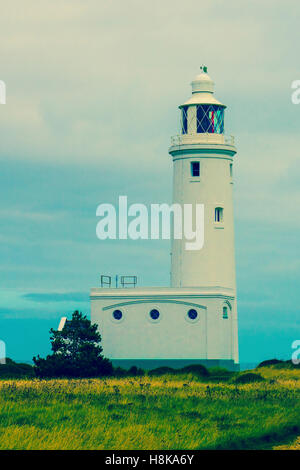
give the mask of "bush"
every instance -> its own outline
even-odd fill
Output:
[[[35,373],[37,377],[42,378],[55,378],[53,377],[63,378],[67,377],[72,378],[83,378],[105,376],[111,376],[113,372],[112,363],[106,358],[100,358],[91,356],[86,358],[81,357],[79,361],[75,361],[70,358],[63,358],[56,354],[52,355],[48,355],[45,359],[38,357],[34,359],[35,365]]]
[[[116,377],[126,377],[128,373],[128,371],[127,370],[120,367],[115,367],[117,368],[113,368],[113,376]]]
[[[149,376],[160,376],[166,374],[174,374],[178,372],[174,369],[166,366],[165,367],[161,367],[154,369],[150,370],[148,373]]]
[[[209,373],[207,369],[203,365],[199,364],[193,364],[184,367],[180,369],[176,369],[169,367],[165,366],[159,367],[155,369],[150,370],[148,373],[149,376],[161,376],[165,374],[171,374],[175,375],[182,374],[192,374],[199,377],[208,377]]]
[[[143,376],[145,374],[144,370],[135,366],[132,366],[128,371],[128,375],[131,376]]]
[[[233,383],[238,384],[246,384],[250,383],[261,382],[265,380],[260,374],[256,373],[249,372],[247,373],[243,373],[240,375],[239,375],[232,380]]]
[[[291,361],[293,360],[288,360],[284,362],[284,363],[286,367],[294,369],[295,368],[299,368],[300,366],[300,362],[299,364],[295,364]]]
[[[266,360],[261,362],[256,368],[265,367],[271,366],[279,364],[284,364],[284,361],[276,359],[269,359],[271,360]]]
[[[214,367],[209,369],[209,376],[208,380],[211,382],[222,382],[230,380],[232,377],[236,375],[236,373],[223,368],[218,367]]]
[[[270,359],[272,360],[267,360],[260,363],[257,367],[257,368],[264,367],[272,367],[278,369],[292,369],[299,368],[299,364],[295,364],[290,360],[285,360],[287,361],[275,359]]]
[[[194,374],[198,376],[204,377],[208,377],[209,376],[209,372],[207,368],[204,366],[200,364],[193,364],[184,367],[180,369],[180,372],[185,374],[190,373]]]
[[[28,364],[14,362],[11,358],[6,358],[6,363],[0,365],[0,377],[7,378],[29,377],[33,377],[34,375],[34,370],[32,366]]]
[[[229,377],[233,375],[235,373],[227,369],[219,367],[208,368],[209,374],[210,376],[215,377],[222,377],[227,376]]]

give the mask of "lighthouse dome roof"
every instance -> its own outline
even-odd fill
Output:
[[[192,86],[192,97],[181,106],[197,104],[215,104],[220,106],[227,107],[224,105],[214,97],[214,83],[210,76],[208,75],[206,67],[201,67],[201,73],[197,75],[191,84]]]
[[[213,93],[214,91],[214,83],[213,81],[206,71],[201,71],[201,73],[197,75],[191,84],[192,86],[192,93],[205,92]]]

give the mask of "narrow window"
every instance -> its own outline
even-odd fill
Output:
[[[230,167],[230,176],[232,179],[233,175],[233,165],[231,162]]]
[[[223,220],[223,208],[219,207],[216,207],[215,210],[215,222],[222,222]]]
[[[183,107],[181,111],[182,111],[182,134],[187,134],[188,123],[187,116],[187,107]]]
[[[199,177],[200,175],[200,162],[191,162],[191,176],[195,177]]]
[[[223,319],[228,319],[228,308],[229,307],[225,306],[223,308]]]

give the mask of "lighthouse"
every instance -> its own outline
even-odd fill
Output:
[[[171,270],[171,286],[176,287],[221,287],[235,289],[234,235],[232,190],[233,186],[233,158],[236,153],[233,137],[227,137],[224,133],[224,114],[226,106],[217,100],[214,95],[214,84],[206,71],[206,66],[192,83],[192,97],[180,106],[181,134],[172,139],[172,145],[169,152],[173,160],[173,202],[181,204],[204,204],[204,243],[203,248],[197,251],[186,251],[184,240],[174,240],[172,249]]]
[[[147,369],[163,366],[178,367],[196,363],[200,363],[208,367],[219,366],[234,370],[238,368],[238,334],[234,242],[233,194],[233,167],[236,150],[233,137],[225,134],[225,105],[216,99],[214,92],[214,83],[203,66],[200,73],[192,82],[192,93],[190,98],[179,106],[180,116],[180,133],[172,138],[169,150],[173,167],[173,205],[196,207],[200,203],[204,208],[204,244],[198,250],[187,250],[185,237],[172,239],[171,256],[171,287],[133,287],[123,282],[119,288],[112,287],[110,277],[106,276],[107,282],[102,287],[91,288],[91,320],[99,325],[104,353],[116,366],[129,367],[133,365]]]

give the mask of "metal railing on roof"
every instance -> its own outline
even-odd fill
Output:
[[[137,276],[134,275],[132,276],[125,275],[121,276],[116,275],[115,278],[115,287],[118,288],[119,286],[119,277],[120,279],[120,286],[123,288],[132,287],[136,287],[137,283]],[[106,275],[101,275],[100,278],[100,284],[102,288],[111,288],[112,286],[112,276]]]

